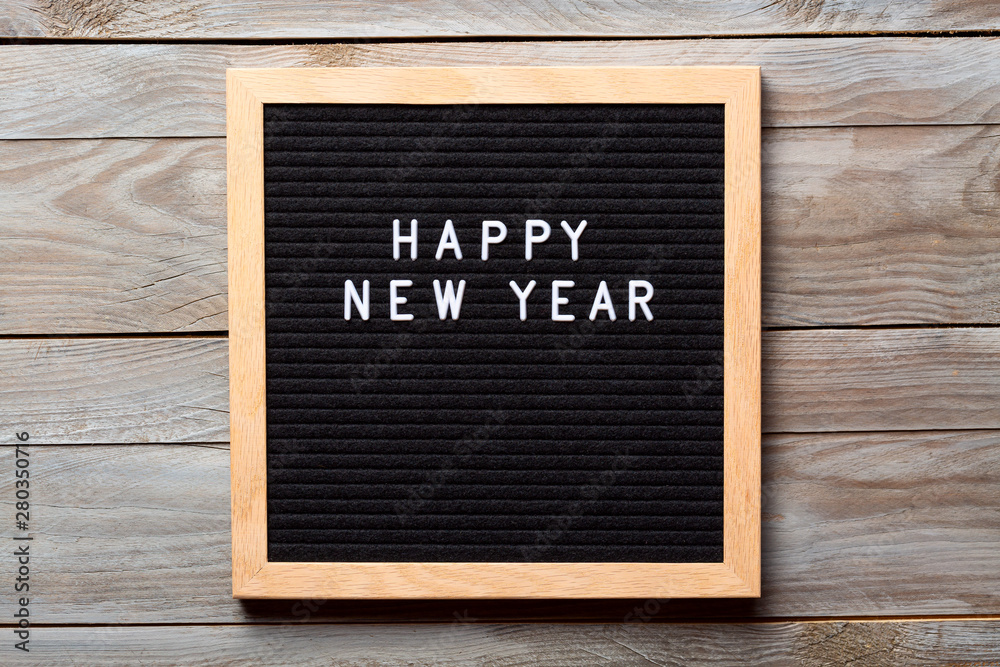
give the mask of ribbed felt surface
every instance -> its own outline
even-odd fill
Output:
[[[461,107],[390,105],[264,105],[268,486],[268,558],[277,561],[580,561],[706,562],[722,560],[722,406],[724,123],[722,105],[486,105]],[[459,320],[439,320],[432,283],[467,280]],[[371,318],[344,320],[344,282],[371,280]],[[628,281],[647,280],[654,286],[653,321],[628,319]],[[392,222],[397,217],[405,234],[412,218],[419,220],[419,259],[392,260]],[[415,314],[413,322],[389,321],[389,280],[412,279],[402,311]],[[550,222],[552,237],[524,260],[525,220],[539,218]],[[482,221],[502,220],[510,231],[504,243],[491,246],[489,262],[480,259]],[[562,312],[575,315],[575,322],[551,321],[551,281],[575,280]],[[464,258],[433,259],[446,218],[453,220]],[[608,282],[618,320],[587,318],[601,280]],[[523,323],[510,280],[522,286],[537,280]],[[587,220],[575,262],[561,220],[575,227]]]

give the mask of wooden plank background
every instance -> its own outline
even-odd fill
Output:
[[[0,15],[0,255],[0,541],[13,536],[15,431],[32,433],[32,654],[14,651],[10,617],[0,620],[0,661],[51,664],[761,664],[1000,664],[1000,73],[1000,7],[982,0],[730,2],[602,0],[441,0],[312,3],[296,0],[253,2],[7,0]],[[485,64],[742,64],[762,66],[764,275],[763,597],[758,600],[475,601],[429,602],[233,601],[230,596],[224,105],[226,67]],[[10,559],[0,559],[0,582],[14,576]]]

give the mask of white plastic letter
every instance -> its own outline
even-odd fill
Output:
[[[616,321],[616,314],[611,299],[607,283],[602,280],[599,287],[591,310],[588,318],[592,321],[596,320],[597,314],[599,310],[605,310],[610,321]]]
[[[499,221],[483,221],[482,226],[482,247],[481,258],[484,262],[488,260],[488,246],[494,244],[498,244],[505,240],[507,235],[507,229],[505,224]],[[490,229],[499,230],[499,236],[490,236]]]
[[[352,301],[357,308],[362,320],[367,321],[370,315],[370,283],[367,279],[363,281],[362,292],[363,296],[360,297],[352,280],[345,280],[344,311],[344,316],[345,320],[351,320],[351,307]]]
[[[520,320],[524,322],[527,318],[526,301],[533,290],[537,283],[535,280],[531,280],[523,291],[519,287],[516,282],[512,280],[509,284],[519,299],[520,305]]]
[[[576,230],[574,231],[566,221],[561,221],[561,226],[571,240],[571,257],[573,261],[577,261],[579,258],[579,253],[578,242],[587,224],[586,220],[582,220]]]
[[[410,225],[410,236],[400,236],[400,221],[397,219],[393,219],[393,256],[394,260],[399,260],[401,256],[400,247],[401,243],[407,242],[411,244],[411,253],[410,251],[411,260],[417,260],[417,219],[412,219]]]
[[[653,286],[648,281],[642,280],[633,280],[629,282],[629,321],[635,321],[636,317],[636,304],[640,306],[647,320],[647,321],[653,321],[653,315],[647,303],[652,299],[653,293]],[[636,287],[641,287],[646,291],[642,297],[636,295]]]
[[[407,303],[406,297],[398,296],[397,290],[401,287],[413,287],[413,280],[392,280],[390,283],[390,319],[393,321],[409,321],[414,319],[413,314],[399,313],[398,306]]]
[[[572,288],[576,285],[574,281],[560,280],[554,280],[552,283],[552,314],[551,319],[554,321],[573,321],[576,317],[571,314],[561,314],[559,311],[559,305],[565,305],[569,303],[569,299],[565,297],[559,296],[559,288]]]
[[[444,292],[442,293],[440,281],[434,279],[433,284],[440,319],[445,320],[450,309],[452,320],[458,320],[466,284],[466,280],[460,280],[457,295],[456,294],[452,280],[447,280]]]
[[[435,259],[441,260],[446,249],[454,250],[453,251],[457,260],[462,260],[462,254],[455,231],[452,220],[448,219],[445,223],[441,238],[436,252]]]
[[[551,227],[545,220],[526,220],[525,256],[526,260],[532,260],[532,245],[538,243],[542,243],[549,239],[551,232]],[[542,233],[538,236],[533,233],[533,229],[541,229]]]

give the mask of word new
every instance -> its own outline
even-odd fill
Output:
[[[443,288],[440,280],[434,280],[433,285],[439,319],[459,319],[467,281],[459,280],[457,290],[452,280],[447,280]],[[354,280],[346,280],[344,288],[344,318],[349,321],[355,308],[363,321],[370,318],[371,281],[363,280],[360,294]],[[645,280],[630,280],[628,288],[628,316],[630,321],[635,321],[640,310],[647,321],[654,320],[649,305],[654,293],[652,284]],[[415,315],[400,310],[408,301],[399,290],[415,286],[412,280],[400,279],[389,282],[389,301],[390,319],[394,321],[412,321]],[[575,282],[570,280],[552,280],[551,285],[551,320],[569,322],[575,319],[574,314],[561,312],[561,306],[569,305],[569,299],[560,291],[575,288]],[[551,227],[545,220],[527,220],[525,232],[525,261],[532,261],[532,245],[543,243],[551,236]],[[507,237],[507,226],[499,221],[484,221],[482,225],[481,258],[484,262],[489,260],[489,246],[501,243]],[[397,218],[393,223],[393,258],[400,261],[402,244],[410,244],[410,260],[417,259],[417,220],[411,220],[409,235],[401,235],[400,222]],[[617,316],[607,282],[602,280],[596,292],[589,315],[591,322],[603,311],[609,320],[614,321]],[[451,251],[458,260],[463,258],[452,220],[447,220],[435,256],[435,260],[441,260],[445,251]],[[531,280],[522,288],[516,280],[510,280],[509,285],[519,304],[519,316],[522,321],[527,320],[527,301],[537,285],[536,280]],[[571,242],[571,260],[579,260],[579,240],[588,223],[584,220],[574,229],[564,220],[561,225]]]

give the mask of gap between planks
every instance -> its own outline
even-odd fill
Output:
[[[923,38],[948,39],[1000,37],[1000,29],[984,28],[959,30],[840,31],[771,33],[746,33],[648,34],[589,33],[584,35],[569,35],[556,32],[536,35],[455,35],[379,36],[371,39],[356,37],[274,38],[186,38],[182,37],[160,38],[135,38],[13,37],[1,38],[3,44],[22,46],[39,45],[149,45],[182,44],[222,46],[263,46],[350,45],[361,43],[375,45],[410,44],[427,44],[524,43],[557,41],[574,42],[606,42],[704,40],[797,39],[851,38],[856,39],[903,38]]]
[[[153,332],[141,333],[119,332],[97,333],[51,333],[0,334],[0,340],[41,340],[112,339],[176,339],[199,338],[224,339],[229,337],[229,331],[202,331],[200,332]],[[901,323],[897,324],[822,325],[810,326],[762,326],[762,332],[833,331],[953,329],[993,329],[1000,328],[1000,323]]]
[[[752,617],[745,616],[681,619],[677,618],[649,619],[648,623],[664,625],[720,625],[749,624],[758,625],[844,623],[893,623],[952,622],[1000,622],[1000,614],[956,614],[952,615],[926,615],[820,616],[815,617],[795,616]],[[89,623],[33,623],[31,628],[94,628],[117,627],[151,628],[196,627],[241,627],[251,625],[255,627],[282,626],[293,624],[306,625],[296,621],[264,621],[258,622],[249,620],[244,622],[209,622]],[[366,620],[348,620],[340,622],[310,622],[309,626],[394,625],[439,625],[442,620],[401,618],[382,622]],[[489,620],[469,622],[478,625],[538,625],[547,624],[570,625],[589,625],[606,623],[605,621],[563,620],[556,617],[551,619],[536,619],[503,621]],[[14,624],[0,623],[0,629],[18,627]]]

